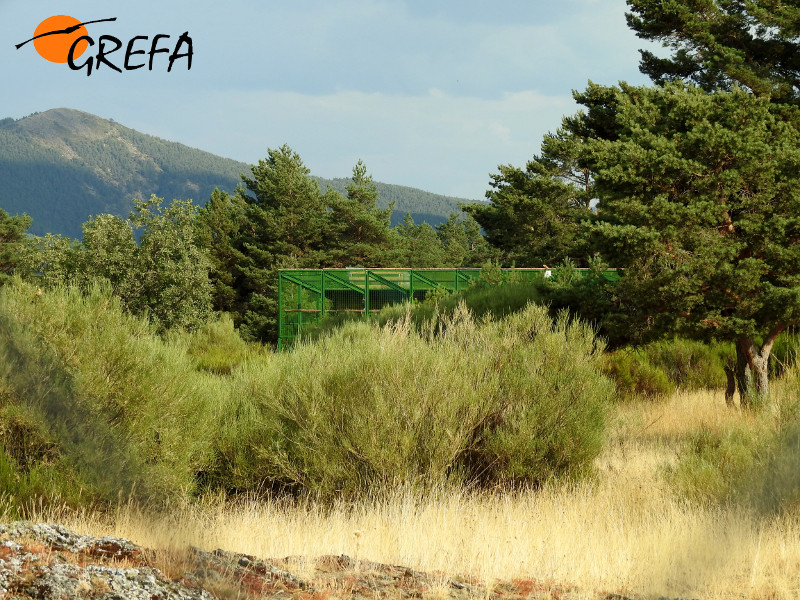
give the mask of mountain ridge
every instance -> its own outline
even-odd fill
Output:
[[[241,181],[241,174],[250,174],[250,165],[131,129],[115,121],[71,108],[55,108],[18,119],[0,118],[0,208],[11,214],[26,213],[34,219],[30,232],[41,236],[47,232],[80,238],[82,224],[92,215],[107,213],[128,216],[134,198],[149,198],[152,193],[166,199],[191,199],[198,205],[204,205],[215,187],[231,193]],[[395,201],[392,224],[400,222],[408,211],[417,222],[426,221],[434,225],[445,221],[450,212],[459,212],[459,203],[471,203],[468,199],[450,197],[406,186],[377,182],[381,207]],[[345,178],[328,179],[315,176],[323,190],[328,185],[342,192],[349,179]]]

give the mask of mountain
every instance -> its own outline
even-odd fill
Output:
[[[193,199],[196,204],[204,205],[215,187],[230,192],[241,182],[241,173],[250,174],[250,165],[142,133],[88,113],[60,107],[17,120],[10,118],[0,120],[0,208],[11,214],[28,213],[34,220],[29,232],[39,235],[49,232],[80,238],[82,224],[92,215],[107,213],[128,216],[134,198],[149,198],[151,194],[168,199]],[[443,222],[452,211],[459,212],[458,205],[470,200],[440,195],[409,187],[376,182],[383,207],[394,201],[393,224],[400,222],[407,211],[418,222],[427,221],[433,225]],[[318,179],[323,190],[328,185],[343,192],[348,179]]]

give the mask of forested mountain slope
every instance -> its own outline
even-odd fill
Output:
[[[0,207],[11,214],[26,213],[34,218],[30,232],[40,235],[49,232],[78,237],[89,215],[108,213],[127,216],[134,198],[148,198],[153,194],[168,199],[192,199],[197,204],[204,205],[215,187],[231,192],[239,184],[241,174],[250,172],[249,165],[142,133],[88,113],[60,107],[16,120],[9,118],[0,120]],[[458,203],[467,200],[439,195],[408,187],[378,183],[381,205],[395,201],[392,223],[396,225],[407,211],[419,222],[425,220],[434,225],[445,221],[450,212],[458,210]],[[329,184],[338,189],[343,189],[347,179],[319,180],[322,188]]]

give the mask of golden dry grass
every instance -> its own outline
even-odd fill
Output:
[[[686,435],[701,428],[718,429],[744,424],[754,427],[770,427],[770,417],[759,417],[726,408],[721,393],[677,394],[666,403],[621,405],[616,409],[606,450],[597,462],[598,472],[594,480],[578,484],[554,484],[532,493],[473,496],[449,493],[426,501],[399,492],[392,501],[324,510],[312,504],[293,506],[277,503],[242,504],[231,508],[215,502],[176,509],[170,516],[157,518],[126,508],[105,523],[91,515],[52,515],[85,533],[122,535],[146,547],[172,549],[179,558],[180,549],[190,544],[209,549],[218,547],[263,557],[314,556],[344,553],[356,558],[409,566],[419,570],[472,575],[486,581],[532,578],[576,587],[578,597],[596,598],[606,592],[709,599],[750,598],[754,600],[800,598],[800,521],[790,516],[764,518],[741,510],[699,506],[680,499],[666,486],[662,470],[674,461]]]

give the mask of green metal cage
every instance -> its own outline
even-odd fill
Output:
[[[385,306],[409,301],[413,299],[422,300],[432,291],[457,292],[468,286],[482,272],[479,268],[443,269],[413,269],[405,268],[377,269],[350,268],[346,269],[312,269],[280,270],[279,275],[279,337],[278,348],[282,349],[289,346],[301,333],[305,326],[318,323],[328,314],[355,313],[365,315],[379,311]],[[503,269],[504,272],[513,272],[517,278],[527,279],[531,282],[545,278],[546,268],[532,269]]]

